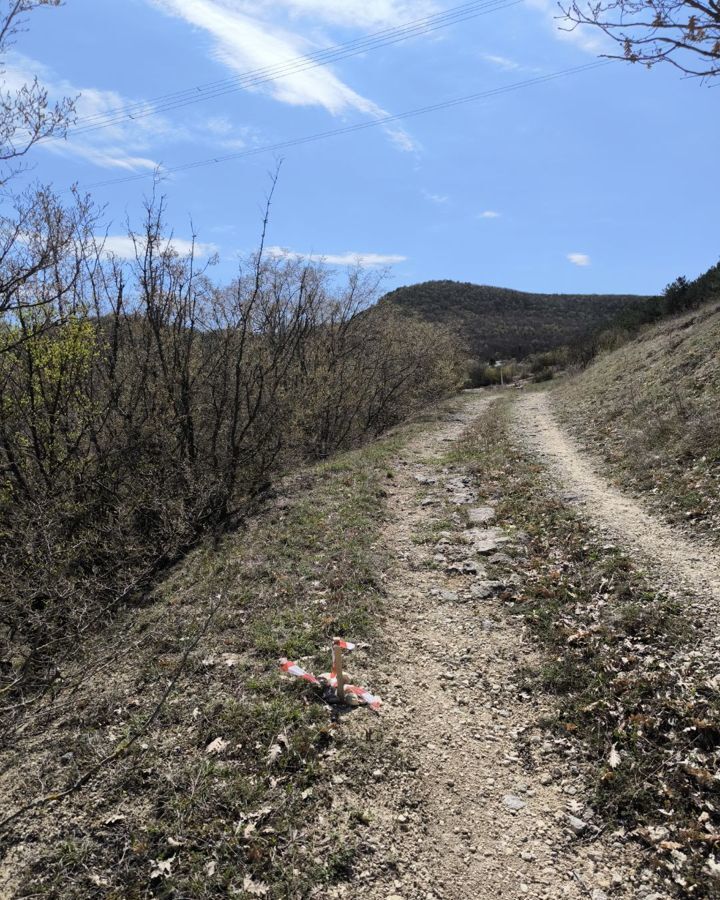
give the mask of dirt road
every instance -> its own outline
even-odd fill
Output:
[[[469,529],[467,510],[477,506],[470,480],[462,467],[443,464],[443,455],[493,395],[468,393],[463,410],[412,441],[394,467],[389,499],[391,518],[383,538],[396,560],[389,583],[386,630],[392,646],[390,657],[371,677],[387,702],[381,726],[411,762],[411,770],[377,772],[368,787],[365,845],[370,860],[355,882],[331,894],[380,900],[472,900],[507,898],[595,898],[640,896],[627,886],[628,847],[605,835],[594,841],[579,769],[538,724],[548,707],[544,698],[521,693],[516,676],[521,668],[538,660],[520,617],[509,616],[481,571],[471,574],[460,570],[488,557],[503,561],[494,552],[507,547],[505,536],[492,529],[491,509],[475,515],[486,523]],[[512,579],[512,560],[506,556],[506,578]]]
[[[670,593],[687,593],[691,609],[707,623],[708,642],[717,645],[719,638],[717,628],[720,623],[720,560],[716,549],[697,541],[691,541],[683,534],[649,514],[634,500],[612,486],[595,470],[592,460],[580,453],[572,441],[555,423],[547,393],[529,393],[520,397],[515,405],[515,436],[527,444],[549,468],[550,475],[557,488],[570,503],[581,504],[584,515],[597,525],[620,546],[646,565],[651,582]]]

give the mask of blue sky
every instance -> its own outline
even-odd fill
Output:
[[[713,162],[720,146],[720,93],[673,71],[615,63],[471,103],[286,149],[268,235],[271,251],[324,256],[336,266],[358,257],[365,266],[388,267],[387,288],[433,278],[449,278],[547,292],[656,292],[679,274],[697,276],[720,257],[718,202],[720,190]],[[126,220],[139,221],[143,197],[152,189],[152,170],[246,152],[593,63],[602,47],[596,34],[559,31],[554,0],[523,0],[446,28],[209,99],[201,99],[207,85],[298,58],[456,7],[458,0],[69,0],[63,8],[37,11],[6,62],[6,79],[11,86],[37,74],[55,96],[80,94],[78,114],[104,122],[111,111],[134,104],[140,113],[152,110],[150,100],[190,89],[199,101],[69,136],[68,142],[49,142],[34,149],[32,177],[66,188],[75,181],[105,206],[110,246],[121,254],[127,251]],[[277,153],[262,153],[167,175],[161,183],[178,248],[191,236],[191,219],[205,253],[218,252],[217,278],[232,278],[238,258],[256,245],[268,175]],[[145,175],[119,184],[105,182]]]

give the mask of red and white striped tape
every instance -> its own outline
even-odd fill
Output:
[[[341,648],[348,651],[352,651],[356,648],[356,644],[337,637],[333,638],[333,639],[333,645]]]
[[[368,689],[359,687],[351,684],[345,684],[344,689],[346,693],[353,694],[360,702],[365,704],[376,712],[382,704],[381,699],[373,695]],[[326,683],[332,688],[337,688],[337,677],[335,673],[324,673],[319,676],[321,681]]]
[[[382,704],[381,699],[375,696],[366,689],[351,685],[345,685],[345,691],[357,696],[363,703],[373,710],[377,712]]]
[[[300,678],[318,686],[320,686],[320,682],[313,674],[308,672],[297,664],[284,658],[280,659],[280,667],[282,671],[292,676]]]
[[[320,680],[297,664],[282,657],[280,661],[280,668],[285,673],[309,682],[320,687],[324,683],[330,687],[337,689],[337,674],[334,667],[331,672],[321,674]],[[344,691],[354,696],[360,702],[377,712],[382,704],[382,701],[368,690],[351,684],[344,684]],[[347,651],[353,651],[357,645],[336,636],[333,640],[333,645]]]

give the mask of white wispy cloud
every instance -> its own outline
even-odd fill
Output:
[[[422,193],[425,199],[439,205],[447,204],[449,201],[449,197],[445,195],[433,193],[423,189]]]
[[[144,245],[142,237],[134,239],[128,235],[109,235],[97,237],[98,244],[102,246],[105,254],[115,256],[121,259],[131,260],[136,258],[138,250],[142,251]],[[209,258],[218,252],[218,247],[211,243],[194,243],[188,239],[173,237],[166,241],[162,246],[163,251],[169,247],[182,256],[189,254],[194,249],[195,257],[202,258]]]
[[[585,267],[591,265],[591,260],[589,255],[582,253],[575,252],[567,254],[567,259],[576,266]]]
[[[214,57],[240,75],[252,70],[276,66],[306,54],[312,49],[310,43],[298,34],[258,19],[241,10],[238,4],[228,3],[223,0],[152,0],[155,6],[209,33],[214,39]],[[277,100],[294,105],[320,105],[335,115],[354,109],[375,116],[385,114],[377,105],[355,92],[326,67],[296,73],[267,83],[261,89],[270,92]]]
[[[44,140],[38,147],[57,155],[77,158],[102,168],[129,171],[153,170],[159,162],[151,156],[151,146],[158,137],[166,135],[171,126],[160,116],[133,121],[121,122],[110,127],[74,136],[71,129],[67,140]],[[75,98],[77,119],[95,122],[99,116],[105,116],[130,102],[117,92],[80,87],[62,78],[38,61],[13,51],[9,56],[2,77],[3,91],[15,92],[36,77],[48,91],[49,98],[54,102],[66,97]]]
[[[225,150],[242,149],[260,140],[261,136],[251,127],[239,126],[226,117],[194,115],[177,124],[161,114],[144,115],[151,107],[142,100],[126,97],[116,91],[79,86],[61,77],[35,59],[13,52],[9,56],[0,80],[1,90],[13,93],[36,77],[46,89],[52,102],[68,97],[75,99],[77,124],[69,129],[67,140],[50,140],[41,142],[37,148],[60,156],[82,160],[100,168],[134,172],[149,171],[162,168],[160,163],[161,149],[178,142],[206,143]],[[131,105],[133,110],[132,117],[118,115],[118,110],[127,110]],[[110,121],[114,123],[88,131],[83,128]]]
[[[410,136],[408,132],[397,126],[385,126],[384,131],[390,139],[393,144],[401,150],[405,152],[418,152],[421,148],[420,143]]]
[[[346,266],[358,266],[365,268],[383,267],[401,263],[406,261],[407,257],[393,254],[384,254],[349,251],[339,254],[302,253],[277,246],[267,247],[265,252],[271,257],[314,261],[331,265]]]
[[[156,160],[146,157],[129,155],[124,148],[108,145],[103,149],[89,145],[86,141],[68,140],[63,142],[59,141],[46,144],[44,148],[57,155],[81,159],[103,169],[114,169],[132,172],[151,171],[161,168]]]
[[[486,210],[478,213],[478,218],[483,219],[494,219],[499,218],[501,214],[493,210]]]
[[[485,53],[481,53],[479,57],[497,67],[506,71],[515,71],[524,67],[521,64],[509,58],[499,55]]]
[[[354,27],[372,27],[380,25],[390,26],[418,19],[437,11],[438,4],[427,0],[260,0],[253,0],[253,7],[277,8],[282,7],[294,17],[312,17],[328,23]]]
[[[556,38],[576,45],[582,50],[596,55],[602,53],[607,44],[607,40],[599,29],[588,26],[578,26],[573,28],[571,23],[561,15],[556,0],[526,0],[527,5],[540,11],[543,15],[547,27],[551,29]]]
[[[417,12],[410,13],[411,4],[381,0],[373,0],[363,15],[364,4],[357,0],[335,4],[325,0],[287,0],[279,3],[249,3],[236,0],[147,0],[155,7],[167,14],[182,19],[192,26],[209,34],[213,41],[212,56],[237,75],[257,70],[271,70],[288,62],[306,57],[319,47],[298,31],[292,31],[279,22],[278,9],[284,7],[299,15],[312,16],[323,24],[341,21],[357,30],[380,22],[389,23],[404,17],[417,18]],[[277,101],[296,106],[319,106],[334,116],[344,116],[354,112],[376,119],[384,117],[389,113],[378,104],[354,90],[327,66],[298,71],[247,89],[267,93]],[[404,151],[417,150],[417,145],[402,127],[395,125],[386,129],[394,144]],[[431,4],[421,4],[424,8],[431,9]]]

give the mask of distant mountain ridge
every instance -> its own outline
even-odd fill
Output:
[[[658,297],[635,295],[587,295],[530,293],[505,288],[444,280],[426,282],[398,288],[382,297],[379,304],[390,304],[405,312],[448,327],[457,334],[472,355],[479,359],[523,357],[529,354],[577,342],[607,328],[647,319],[660,309],[661,302]]]

